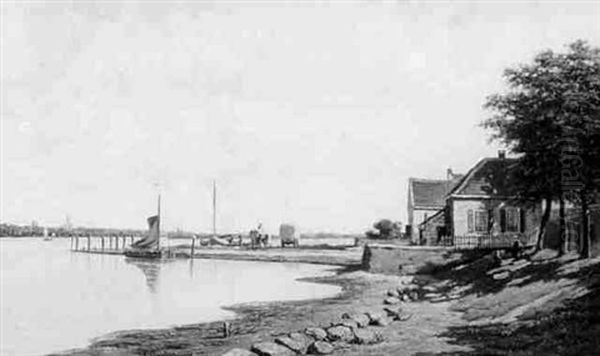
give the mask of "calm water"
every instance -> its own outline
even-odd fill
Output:
[[[330,267],[301,264],[284,264],[253,262],[204,260],[180,260],[163,263],[132,261],[120,256],[70,253],[68,240],[45,241],[33,239],[0,239],[0,288],[1,320],[0,331],[1,355],[36,355],[84,346],[92,339],[112,331],[135,328],[153,328],[230,318],[233,314],[220,308],[235,303],[280,300],[293,300],[330,297],[340,292],[340,287],[296,281],[297,278],[330,274]]]

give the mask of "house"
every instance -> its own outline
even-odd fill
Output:
[[[454,174],[450,168],[447,171],[447,179],[443,180],[426,179],[418,178],[409,178],[408,195],[408,206],[407,204],[408,219],[407,232],[410,236],[412,242],[416,244],[421,244],[422,234],[419,228],[420,224],[434,215],[439,213],[445,206],[445,198],[447,194],[457,183],[462,177],[462,175]]]
[[[437,212],[422,221],[419,227],[424,242],[428,244],[443,244],[466,248],[487,247],[510,247],[517,241],[522,245],[529,245],[535,242],[538,230],[541,208],[538,204],[532,204],[528,206],[517,204],[508,193],[508,177],[511,169],[518,160],[507,158],[502,150],[497,157],[491,157],[483,158],[460,179],[446,194],[444,198],[444,206]]]

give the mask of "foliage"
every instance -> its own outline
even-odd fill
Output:
[[[377,231],[377,233],[373,232],[374,231],[367,232],[367,237],[372,238],[397,238],[401,237],[401,232],[402,226],[400,222],[393,222],[388,219],[381,219],[373,224],[373,226]]]
[[[521,201],[535,202],[565,199],[581,206],[583,210],[598,197],[600,190],[600,117],[600,48],[593,48],[581,40],[570,44],[566,53],[558,53],[548,50],[535,56],[533,63],[507,69],[504,74],[508,87],[507,92],[489,96],[484,106],[495,114],[483,122],[483,126],[492,132],[491,138],[501,142],[520,158],[510,177],[512,195]]]

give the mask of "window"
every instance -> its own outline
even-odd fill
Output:
[[[510,232],[519,232],[520,230],[520,222],[521,218],[520,209],[514,208],[507,208],[506,211],[506,224],[505,231]]]
[[[480,211],[475,211],[475,231],[478,232],[487,232],[488,230],[488,212],[484,210],[478,210]]]
[[[467,222],[468,232],[473,232],[474,230],[474,223],[473,221],[474,219],[472,210],[468,210],[467,215]]]
[[[490,224],[488,211],[484,210],[478,210],[474,211],[469,209],[467,212],[467,226],[468,232],[489,232],[489,224]]]

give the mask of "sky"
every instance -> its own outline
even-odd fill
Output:
[[[486,96],[504,90],[503,69],[527,62],[542,49],[564,50],[564,45],[579,38],[600,46],[600,1],[536,2],[396,1],[295,2],[57,1],[3,1],[1,5],[1,142],[0,221],[60,226],[68,215],[74,225],[144,228],[146,217],[155,212],[158,190],[162,198],[163,227],[210,232],[212,224],[212,184],[217,185],[217,227],[220,232],[248,231],[261,221],[267,231],[275,232],[281,222],[294,222],[301,231],[363,232],[381,217],[406,222],[408,177],[445,178],[447,168],[464,173],[482,157],[496,155],[499,147],[478,124],[490,114],[482,108]]]

